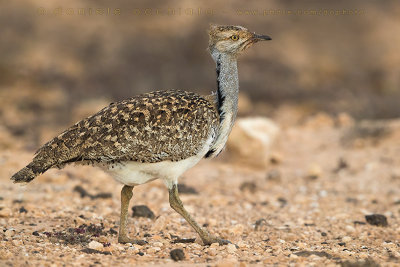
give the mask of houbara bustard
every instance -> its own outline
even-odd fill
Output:
[[[179,197],[177,183],[181,174],[196,164],[203,158],[212,158],[217,156],[225,146],[237,114],[239,86],[237,63],[238,55],[258,41],[271,40],[270,36],[254,34],[242,26],[223,26],[211,25],[209,32],[209,52],[216,63],[217,89],[215,94],[203,96],[190,92],[174,90],[147,93],[109,105],[93,115],[80,121],[41,147],[36,153],[32,162],[11,177],[15,183],[27,183],[54,166],[60,168],[70,163],[92,164],[101,168],[124,185],[121,191],[121,210],[118,243],[140,243],[144,241],[128,238],[127,231],[128,206],[132,195],[133,187],[160,178],[168,187],[170,206],[183,217],[199,235],[206,246],[214,242],[225,244],[229,242],[213,235],[198,225],[185,209]]]

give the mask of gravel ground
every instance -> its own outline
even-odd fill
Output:
[[[185,174],[180,181],[188,187],[182,189],[182,201],[198,222],[217,235],[234,243],[226,246],[202,246],[195,233],[185,221],[169,207],[167,190],[160,180],[135,188],[131,205],[144,205],[154,213],[144,212],[147,217],[131,217],[129,221],[130,235],[149,242],[144,246],[117,243],[120,206],[119,197],[120,185],[98,169],[85,166],[70,166],[62,170],[51,170],[24,187],[10,183],[9,177],[31,159],[33,152],[24,150],[14,137],[3,132],[0,153],[0,254],[0,266],[68,266],[83,265],[126,266],[126,264],[176,266],[249,266],[253,265],[280,266],[400,266],[400,132],[395,121],[363,126],[325,116],[315,116],[299,124],[286,125],[283,121],[279,139],[274,146],[270,164],[264,168],[255,168],[232,159],[228,150],[219,159],[203,161]],[[140,213],[141,208],[136,208],[135,214]]]

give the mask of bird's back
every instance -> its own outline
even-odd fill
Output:
[[[38,150],[34,159],[29,165],[13,176],[14,182],[27,182],[52,167],[61,167],[68,163],[85,161],[94,163],[98,162],[105,163],[128,161],[152,163],[164,161],[178,161],[196,155],[202,148],[208,138],[217,131],[219,119],[215,103],[211,99],[189,92],[172,90],[149,93],[111,104],[95,114],[77,123],[44,145]]]

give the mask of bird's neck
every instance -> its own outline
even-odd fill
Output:
[[[213,53],[213,57],[216,63],[217,85],[217,97],[218,109],[220,117],[220,122],[222,123],[226,121],[233,125],[233,123],[236,117],[238,106],[238,101],[239,85],[237,63],[237,58],[231,55],[223,53]]]
[[[237,113],[238,105],[239,82],[238,77],[237,60],[236,56],[228,54],[213,51],[211,54],[216,63],[217,85],[216,101],[217,103],[220,120],[219,127],[213,147],[214,152],[211,154],[217,155],[224,147],[233,126]]]

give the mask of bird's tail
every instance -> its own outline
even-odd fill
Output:
[[[27,183],[33,180],[34,178],[48,170],[51,167],[44,166],[38,162],[34,161],[33,161],[12,176],[11,179],[14,183]]]

